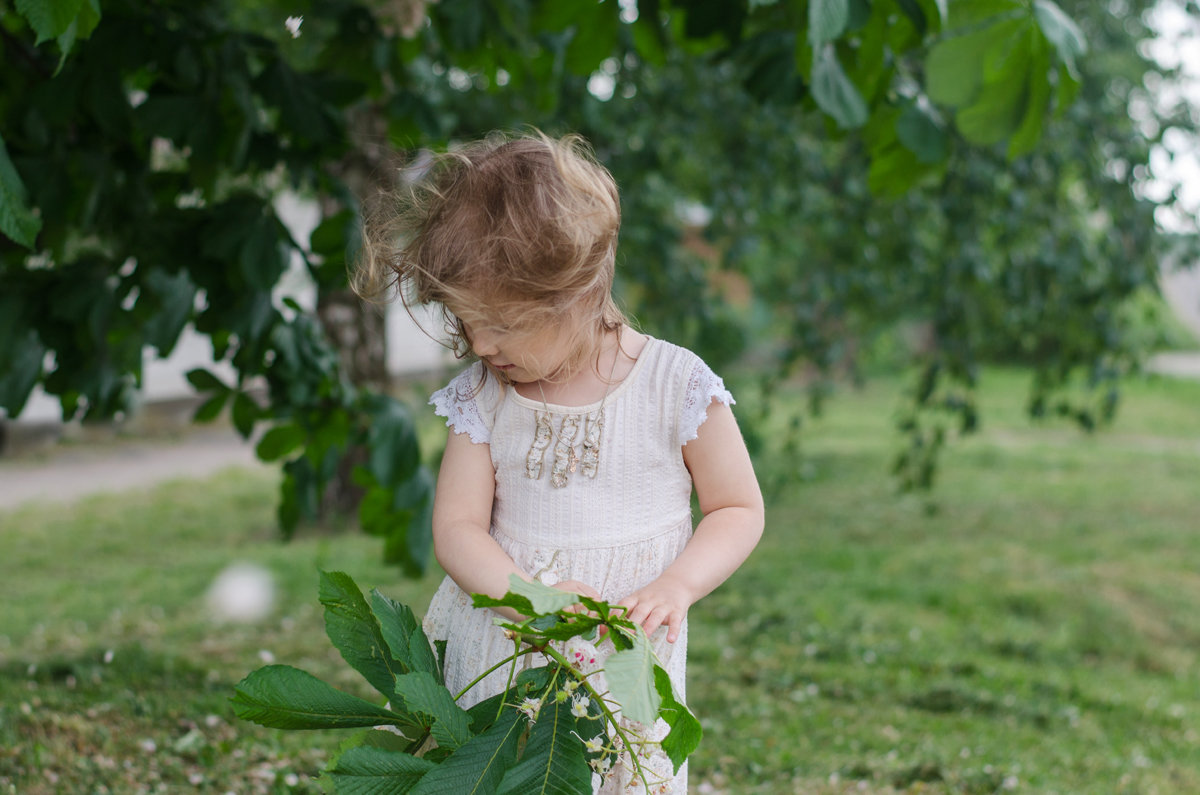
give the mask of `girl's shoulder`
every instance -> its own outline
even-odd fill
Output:
[[[668,341],[648,336],[641,355],[647,358],[646,367],[655,373],[659,380],[676,381],[685,386],[701,372],[714,373],[701,356],[689,349]]]
[[[646,380],[655,385],[655,401],[663,402],[675,408],[675,439],[680,446],[697,437],[699,428],[707,417],[707,409],[714,400],[730,406],[736,402],[720,376],[716,374],[698,354],[680,345],[650,337],[641,355],[648,357],[645,365],[651,376]]]

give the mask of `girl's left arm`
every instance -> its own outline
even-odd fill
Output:
[[[691,474],[703,517],[683,552],[656,580],[619,601],[630,610],[629,617],[649,634],[665,623],[668,627],[667,642],[675,642],[689,607],[720,585],[743,563],[760,539],[764,525],[763,497],[745,444],[730,407],[714,399],[707,409],[707,419],[698,427],[698,436],[682,446],[684,461]]]

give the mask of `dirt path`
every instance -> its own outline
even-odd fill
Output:
[[[190,431],[172,439],[120,440],[106,442],[67,442],[40,454],[28,454],[9,459],[0,458],[0,510],[9,510],[27,502],[42,501],[72,501],[86,495],[101,492],[111,493],[144,488],[166,481],[202,477],[233,467],[260,468],[265,466],[255,459],[253,447],[230,429],[202,429]]]

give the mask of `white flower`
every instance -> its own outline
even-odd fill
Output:
[[[590,700],[586,695],[582,695],[572,700],[571,713],[577,717],[587,717],[590,705]]]
[[[285,26],[293,38],[297,38],[301,35],[300,28],[303,22],[303,16],[289,16],[285,22]]]
[[[580,684],[578,680],[571,679],[563,684],[563,690],[569,695],[575,694],[574,693]]]
[[[598,773],[602,775],[607,772],[611,765],[611,760],[608,756],[597,759],[589,760],[589,765]]]
[[[519,711],[526,715],[531,721],[535,721],[542,705],[541,699],[527,697],[523,700],[522,704],[518,707]]]
[[[565,648],[565,655],[571,666],[585,674],[595,671],[599,667],[600,655],[595,645],[581,638],[576,637],[567,642]]]
[[[602,751],[604,747],[604,735],[599,735],[589,740],[583,741],[584,743],[585,750],[593,753]]]

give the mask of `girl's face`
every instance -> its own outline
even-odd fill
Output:
[[[464,330],[474,353],[513,383],[532,383],[549,378],[559,371],[572,353],[572,342],[575,337],[574,329],[553,327],[536,330],[514,330],[508,327],[490,324],[470,325],[464,322]]]

